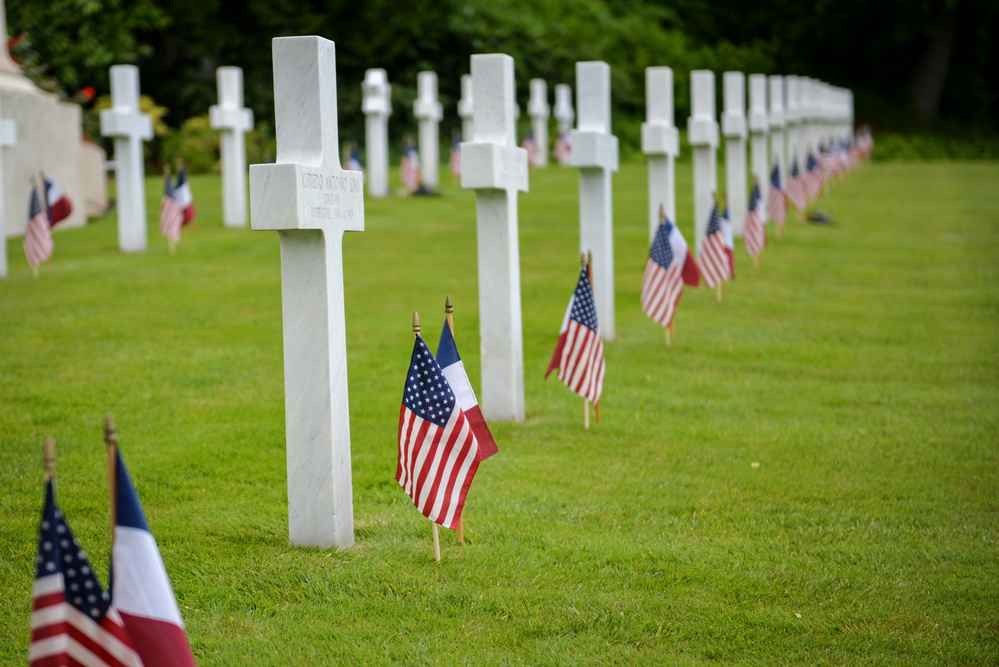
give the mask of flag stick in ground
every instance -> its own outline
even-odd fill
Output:
[[[592,254],[591,252],[588,259],[586,254],[581,253],[581,259],[580,257],[581,267],[587,267],[590,281],[591,291],[593,288],[593,279],[591,261],[592,263]],[[589,400],[584,396],[584,429],[588,431],[590,422],[589,415]]]
[[[593,255],[592,251],[587,251],[587,267],[589,276],[591,291],[594,290],[593,263]],[[594,405],[596,421],[599,425],[601,417],[600,406],[598,401]]]
[[[34,279],[37,279],[39,276],[39,270],[38,266],[31,266],[32,274]],[[37,189],[37,182],[34,176],[31,176],[31,185],[33,189]],[[42,203],[46,206],[47,204]],[[29,222],[30,225],[30,219]],[[26,233],[27,236],[27,230]]]
[[[434,553],[435,561],[439,563],[441,561],[439,535],[438,526],[436,521],[431,520],[432,525],[433,537]],[[413,311],[412,328],[414,335],[419,336],[421,329],[420,319],[417,311]]]
[[[454,339],[453,310],[453,303],[450,296],[447,294],[445,304],[446,321],[452,337]],[[463,547],[464,543],[463,516],[459,519],[458,526],[456,530],[457,536],[457,544]]]
[[[43,465],[43,469],[45,473],[45,480],[48,481],[52,479],[54,475],[56,467],[56,457],[55,442],[53,437],[49,436],[45,440],[43,447],[43,455],[42,459]]]
[[[104,433],[104,439],[106,446],[108,484],[111,501],[110,516],[111,524],[112,548],[113,546],[115,529],[117,522],[117,477],[116,470],[118,438],[117,437],[116,427],[112,416],[108,413],[105,418]]]
[[[175,253],[176,248],[176,244],[173,239],[168,237],[168,248],[171,255]],[[166,164],[163,169],[164,179],[169,179],[171,175],[169,164]]]

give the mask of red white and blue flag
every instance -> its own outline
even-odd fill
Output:
[[[661,211],[659,227],[649,253],[642,284],[641,302],[643,310],[650,318],[667,328],[671,325],[685,284],[697,288],[701,277],[699,268],[690,253],[687,243],[676,226]]]
[[[183,225],[183,212],[177,200],[176,190],[173,184],[171,175],[166,173],[165,182],[165,189],[161,200],[160,217],[160,228],[161,234],[173,243],[179,242],[181,235],[181,229]]]
[[[28,264],[33,269],[48,260],[52,255],[54,248],[54,244],[47,214],[43,208],[37,187],[32,187],[29,204],[29,216],[23,245]]]
[[[569,158],[571,151],[571,141],[569,133],[560,133],[555,143],[553,153],[558,160],[560,164],[564,166],[569,164]]]
[[[709,221],[698,259],[698,263],[705,281],[709,287],[714,287],[722,283],[730,277],[730,253],[726,247],[722,218],[717,203],[714,203],[710,214]]]
[[[605,369],[601,336],[599,332],[594,299],[587,266],[583,266],[560,329],[559,338],[545,377],[557,368],[559,378],[574,392],[597,404],[601,395]]]
[[[187,180],[186,169],[181,168],[178,172],[174,197],[181,209],[183,215],[182,226],[188,225],[195,218],[195,209],[193,203],[193,196],[189,184]]]
[[[363,172],[363,167],[361,163],[359,150],[357,146],[352,146],[349,153],[345,169],[348,170]]]
[[[824,181],[827,181],[840,172],[840,167],[838,157],[831,143],[829,146],[820,148],[819,162],[822,169]]]
[[[45,176],[44,181],[45,193],[49,223],[52,228],[71,215],[73,209],[71,201],[56,183]]]
[[[767,215],[780,227],[784,227],[787,206],[785,193],[781,177],[779,165],[775,163],[771,173],[770,184],[765,210]]]
[[[419,163],[419,157],[415,147],[411,142],[407,142],[404,148],[400,166],[400,178],[405,188],[410,192],[414,192],[418,189],[420,184]]]
[[[821,167],[817,159],[813,153],[809,152],[807,157],[806,170],[804,177],[804,184],[806,193],[809,199],[815,200],[820,196],[823,185],[823,175]]]
[[[415,341],[400,411],[398,439],[399,445],[396,479],[423,515],[446,528],[458,529],[466,496],[479,464],[478,443],[472,425],[465,415],[443,371],[421,337],[417,335]]]
[[[460,150],[461,138],[455,137],[452,142],[449,160],[449,168],[452,174],[456,177],[460,177],[461,173],[461,167]]]
[[[795,206],[800,211],[804,211],[807,205],[805,187],[799,168],[797,158],[794,158],[791,165],[790,172],[786,187],[786,193],[787,197]]]
[[[77,666],[142,667],[142,663],[122,620],[109,595],[98,581],[81,546],[73,534],[55,500],[54,481],[50,478],[46,485],[46,493],[39,533],[31,621],[31,642],[29,650],[29,666],[34,667]]]
[[[445,321],[437,348],[436,359],[456,398],[458,404],[469,422],[478,442],[478,462],[498,453],[498,447],[483,417],[474,392],[457,349],[449,324]]]
[[[157,543],[149,528],[135,490],[120,453],[116,449],[115,477],[116,511],[111,560],[111,594],[114,606],[118,611],[145,667],[194,667],[194,662],[185,632],[184,625]]]
[[[754,183],[750,195],[744,231],[744,240],[747,253],[754,257],[760,254],[766,246],[766,233],[765,229],[763,204],[758,184]]]
[[[537,166],[538,154],[538,148],[534,139],[533,130],[529,130],[527,136],[521,146],[527,151],[528,165],[535,167]]]

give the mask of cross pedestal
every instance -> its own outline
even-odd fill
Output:
[[[532,120],[532,126],[533,136],[536,147],[535,167],[546,167],[548,163],[548,122],[550,115],[550,108],[547,95],[547,85],[544,79],[530,79],[530,95],[528,105],[528,113]]]
[[[253,129],[253,111],[243,107],[243,79],[241,67],[219,67],[217,71],[217,80],[219,104],[211,106],[209,110],[211,128],[220,130],[221,163],[223,190],[223,218],[225,227],[245,227],[247,214],[246,197],[246,158],[244,133]]]
[[[659,206],[664,207],[665,213],[672,223],[676,225],[675,184],[674,161],[679,155],[679,144],[678,131],[674,124],[673,73],[670,67],[651,67],[646,69],[646,99],[647,121],[641,125],[642,150],[648,157],[649,209],[649,226],[650,244],[654,239],[660,225]]]
[[[462,122],[461,138],[462,142],[470,142],[474,140],[474,123],[473,84],[472,77],[469,73],[461,76],[460,82],[461,94],[457,107],[458,114]]]
[[[442,107],[438,100],[438,85],[436,73],[430,71],[418,72],[418,96],[414,103],[414,115],[419,121],[418,131],[421,178],[423,185],[431,189],[437,188],[439,184],[439,123],[442,117]]]
[[[274,38],[273,49],[277,163],[250,166],[251,222],[253,230],[277,230],[280,239],[283,319],[289,520],[290,539],[293,545],[347,548],[353,546],[353,524],[346,346],[343,291],[342,239],[344,231],[364,231],[362,173],[343,169],[339,165],[334,43],[316,36]]]
[[[514,119],[514,65],[512,57],[502,54],[472,55],[471,64],[474,107],[475,141],[461,143],[461,186],[476,191],[480,331],[480,345],[482,376],[481,410],[488,420],[521,421],[525,418],[517,192],[528,190],[527,151],[516,146],[516,131]]]
[[[570,164],[580,169],[580,252],[593,252],[593,271],[594,295],[600,333],[605,341],[613,341],[615,333],[613,238],[613,222],[611,174],[619,169],[617,137],[611,134],[610,85],[610,67],[605,61],[576,62],[576,76],[578,119],[577,129],[571,132]]]
[[[695,244],[697,255],[700,255],[716,191],[716,150],[719,143],[719,128],[715,116],[715,89],[714,72],[707,70],[691,71],[691,116],[688,120],[688,140],[693,148],[693,163],[694,177],[693,182],[694,200]]]
[[[146,209],[145,205],[143,141],[153,138],[151,119],[148,115],[140,112],[139,99],[139,70],[133,65],[117,65],[110,67],[111,78],[112,108],[103,110],[100,115],[101,134],[114,139],[114,154],[116,177],[119,246],[122,251],[129,252],[145,251],[147,244]]]
[[[362,86],[362,111],[365,116],[365,142],[368,194],[374,197],[384,197],[389,193],[388,176],[388,120],[391,110],[387,72],[383,69],[367,69]]]
[[[4,214],[3,188],[2,187],[3,180],[2,155],[0,155],[0,247],[0,278],[5,278],[8,274],[8,264],[6,236]],[[12,146],[16,145],[16,125],[14,120],[8,119],[0,120],[0,154],[4,147]]]
[[[767,79],[765,74],[752,74],[749,78],[750,91],[749,100],[749,114],[748,121],[750,136],[750,155],[752,176],[758,180],[759,187],[762,200],[766,202],[769,185],[769,152],[767,144],[767,137],[769,122],[767,111]]]
[[[782,76],[772,74],[769,78],[770,94],[770,112],[769,116],[771,133],[771,159],[776,162],[780,170],[782,183],[786,183],[788,175],[785,148],[785,137],[784,130],[786,120],[784,110],[784,81]],[[771,170],[774,165],[771,161]]]
[[[748,195],[746,166],[747,156],[746,145],[747,131],[745,89],[745,75],[740,72],[725,72],[723,76],[724,106],[722,117],[722,131],[726,139],[725,145],[726,155],[726,191],[729,214],[733,235],[740,238],[743,234],[744,225],[748,207]]]

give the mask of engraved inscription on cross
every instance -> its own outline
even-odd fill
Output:
[[[342,169],[339,163],[334,42],[315,36],[274,38],[273,49],[277,163],[250,166],[251,222],[253,230],[277,230],[280,239],[284,346],[286,425],[290,540],[294,545],[347,548],[354,545],[346,345],[343,292],[342,236],[345,231],[364,231],[362,173]]]
[[[675,160],[679,155],[679,142],[678,131],[674,124],[673,73],[670,67],[648,67],[646,71],[646,98],[647,120],[641,127],[642,150],[648,157],[649,207],[649,224],[650,244],[658,231],[660,206],[664,207],[665,214],[672,223],[676,225],[675,190]]]
[[[244,134],[253,128],[253,111],[243,107],[243,73],[239,67],[221,67],[217,69],[218,104],[209,108],[210,126],[221,132],[220,141],[223,190],[223,218],[225,227],[244,227],[246,223],[246,159]]]
[[[481,409],[487,420],[522,421],[525,419],[517,193],[528,190],[527,152],[515,146],[514,97],[514,65],[512,57],[502,54],[484,54],[471,57],[472,95],[474,102],[474,140],[461,143],[462,187],[476,190],[481,365],[482,369]]]

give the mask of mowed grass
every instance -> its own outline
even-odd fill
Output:
[[[999,163],[871,164],[834,186],[819,204],[839,222],[834,228],[792,223],[755,269],[738,242],[736,278],[723,305],[705,287],[684,293],[672,349],[638,305],[647,245],[645,164],[632,160],[614,178],[617,340],[609,345],[601,424],[582,430],[582,400],[544,373],[578,269],[578,177],[573,169],[533,171],[530,192],[519,197],[527,422],[491,425],[502,451],[481,465],[467,501],[465,548],[442,530],[443,563],[433,562],[430,526],[394,481],[399,403],[412,344],[411,312],[420,310],[427,340],[435,349],[446,293],[454,299],[458,343],[475,387],[480,386],[474,195],[446,183],[443,198],[367,200],[366,231],[344,237],[356,548],[345,552],[289,546],[287,535],[280,274],[277,234],[222,229],[218,178],[193,178],[199,217],[173,257],[155,228],[161,182],[149,180],[150,249],[136,256],[118,253],[114,216],[56,235],[55,261],[32,280],[17,240],[7,242],[12,274],[0,284],[0,606],[0,664],[24,664],[28,645],[33,566],[42,499],[41,442],[47,434],[58,440],[58,500],[99,573],[107,573],[109,538],[102,418],[115,414],[123,450],[173,583],[196,657],[201,665],[383,664],[998,664],[999,645],[999,214],[994,195]],[[690,165],[679,168],[680,226],[692,238]]]

